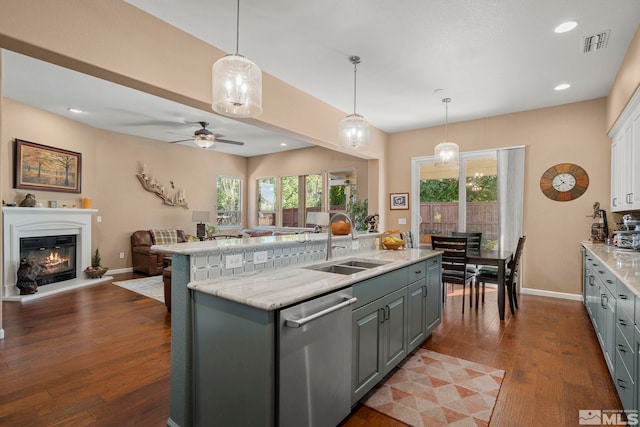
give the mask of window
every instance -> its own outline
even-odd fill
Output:
[[[218,177],[217,186],[217,222],[218,226],[241,226],[241,181],[239,178],[227,177]]]
[[[263,225],[276,226],[276,178],[272,177],[270,178],[262,178],[257,180],[258,206],[258,225]]]
[[[297,227],[301,222],[299,221],[300,211],[300,198],[301,192],[299,191],[300,187],[300,177],[296,176],[283,176],[281,179],[282,216],[282,226],[287,227]]]

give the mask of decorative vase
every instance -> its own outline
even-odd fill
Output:
[[[331,231],[333,235],[346,235],[350,233],[350,224],[344,221],[337,221],[331,224]]]

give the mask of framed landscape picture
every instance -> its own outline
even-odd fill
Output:
[[[409,193],[390,193],[390,209],[395,210],[395,209],[400,210],[404,210],[409,209]]]
[[[74,152],[16,139],[15,144],[14,175],[14,188],[22,189],[76,193],[81,193],[81,153]]]

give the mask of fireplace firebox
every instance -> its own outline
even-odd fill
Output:
[[[20,238],[20,259],[27,258],[33,263],[38,286],[40,286],[76,278],[76,235],[60,235],[56,236],[49,236]]]

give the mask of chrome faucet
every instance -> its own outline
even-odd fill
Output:
[[[354,227],[352,222],[349,216],[343,213],[339,212],[340,213],[335,213],[329,222],[328,227],[327,250],[327,254],[326,259],[327,261],[332,259],[332,234],[331,225],[336,219],[341,218],[345,220],[350,225],[350,229],[352,240],[356,240]]]

